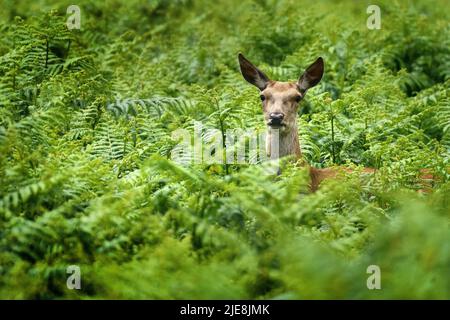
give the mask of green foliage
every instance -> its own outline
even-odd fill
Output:
[[[269,299],[362,298],[450,298],[448,267],[450,263],[449,237],[450,67],[449,19],[445,1],[380,2],[383,28],[374,31],[366,28],[368,1],[318,1],[312,5],[305,1],[189,1],[77,1],[81,9],[81,30],[67,30],[66,3],[52,4],[44,0],[31,2],[2,0],[1,4],[0,71],[0,298],[38,299],[71,298],[201,299],[222,298]],[[179,128],[194,133],[194,121],[223,132],[229,129],[264,129],[257,90],[246,83],[238,71],[237,52],[242,52],[276,80],[296,80],[302,70],[318,56],[325,58],[326,72],[321,84],[310,90],[299,112],[299,133],[304,156],[315,167],[342,165],[354,168],[354,172],[325,182],[317,193],[308,193],[308,172],[286,163],[280,176],[267,174],[264,164],[253,165],[191,164],[180,165],[169,159],[178,142],[172,135]],[[66,286],[68,265],[81,266],[82,290],[69,290]],[[382,290],[367,290],[367,266],[378,265],[381,269]],[[424,168],[435,177],[428,195],[415,192],[425,187],[418,177]],[[361,166],[377,168],[377,173],[369,177],[360,172]],[[203,131],[204,147],[212,147],[211,136]]]

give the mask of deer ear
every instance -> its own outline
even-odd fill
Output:
[[[313,87],[319,83],[323,75],[324,71],[324,64],[323,60],[320,56],[316,61],[307,68],[303,74],[299,79],[297,83],[298,89],[299,87],[300,92],[305,93],[309,88]]]
[[[248,60],[240,53],[239,52],[238,58],[241,72],[245,80],[259,88],[261,91],[265,89],[269,81],[270,81],[268,77],[261,71],[257,68]]]

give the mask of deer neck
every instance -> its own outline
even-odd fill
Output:
[[[278,159],[287,156],[294,156],[296,160],[301,159],[301,152],[298,135],[297,124],[296,122],[293,126],[287,127],[283,130],[268,128],[267,138],[266,143],[266,152],[269,157],[273,159],[277,158],[276,151],[272,152],[272,150],[278,146]]]

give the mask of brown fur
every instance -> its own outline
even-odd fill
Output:
[[[310,181],[310,187],[311,191],[316,192],[319,187],[320,183],[326,179],[331,178],[335,178],[338,173],[341,172],[345,172],[349,173],[353,171],[352,169],[347,168],[343,167],[335,168],[328,168],[320,169],[312,167],[309,167]],[[364,168],[363,171],[365,173],[373,173],[377,170],[376,169],[370,168]]]

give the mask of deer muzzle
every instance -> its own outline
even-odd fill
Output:
[[[268,122],[267,124],[272,127],[279,127],[284,125],[283,123],[284,115],[283,113],[277,112],[275,113],[270,113],[269,116]]]

